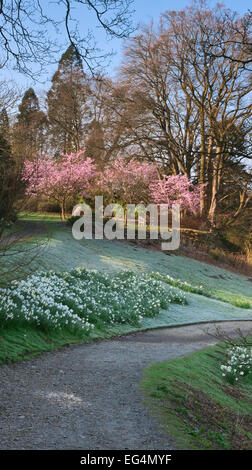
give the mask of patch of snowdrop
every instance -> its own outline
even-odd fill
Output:
[[[167,284],[180,289],[184,291],[206,296],[209,297],[210,293],[204,289],[203,285],[197,286],[193,285],[185,281],[181,281],[180,279],[176,279],[168,275],[165,275],[158,272],[152,272],[151,275],[152,278],[165,282]]]
[[[240,378],[249,374],[252,370],[252,349],[247,347],[233,346],[227,350],[227,360],[226,364],[221,365],[222,376],[226,378],[229,383],[233,384],[237,382]]]
[[[22,281],[13,281],[8,288],[0,289],[0,327],[8,324],[19,325],[29,324],[44,330],[57,329],[67,329],[72,332],[88,334],[95,327],[102,328],[104,324],[117,324],[115,323],[138,325],[144,317],[153,317],[159,314],[161,308],[167,309],[171,302],[186,304],[185,295],[178,289],[168,286],[147,274],[138,274],[126,271],[113,275],[104,274],[96,271],[89,271],[83,268],[77,268],[67,272],[60,273],[52,271],[36,273]]]

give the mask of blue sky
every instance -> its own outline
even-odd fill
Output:
[[[190,5],[190,0],[135,0],[135,13],[133,16],[132,21],[136,24],[140,24],[149,23],[152,19],[157,22],[161,13],[167,10],[177,10],[182,9],[186,6]],[[98,46],[108,51],[112,50],[116,53],[111,60],[111,64],[105,71],[111,75],[114,75],[120,63],[122,55],[123,41],[117,39],[107,40],[106,36],[101,29],[97,27],[95,16],[90,14],[85,17],[78,15],[78,8],[75,15],[79,17],[80,27],[85,32],[88,28],[92,29],[97,39]],[[1,75],[15,80],[21,87],[25,89],[32,86],[38,91],[44,88],[48,88],[50,85],[50,79],[56,68],[56,65],[50,67],[46,73],[47,77],[46,83],[44,85],[32,82],[30,79],[16,72],[8,71],[2,71]],[[240,13],[245,13],[251,6],[250,0],[227,0],[224,2],[227,7]],[[53,15],[57,15],[57,6],[55,3],[50,6],[49,10]],[[218,2],[214,1],[209,1],[210,6],[213,6]]]
[[[156,22],[158,22],[161,13],[167,10],[179,10],[191,4],[191,0],[135,0],[135,13],[133,19],[135,22],[140,24],[150,23],[152,19]],[[249,8],[251,9],[251,0],[227,0],[223,2],[226,6],[226,7],[241,14],[245,13]],[[112,41],[113,49],[117,52],[112,62],[111,66],[111,70],[116,70],[117,66],[120,65],[120,61],[122,56],[123,41],[114,40]],[[217,1],[208,1],[209,5],[212,7],[216,5]]]

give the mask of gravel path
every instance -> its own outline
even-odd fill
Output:
[[[66,347],[58,351],[44,354],[27,362],[21,362],[0,367],[0,449],[57,449],[108,450],[121,449],[158,450],[174,449],[172,441],[163,434],[158,424],[144,407],[138,385],[141,380],[144,367],[151,362],[160,361],[177,358],[216,342],[205,333],[206,325],[191,325],[191,326],[154,330],[90,344]],[[222,323],[222,329],[232,332],[240,326],[245,332],[252,328],[252,321],[246,322],[233,321]],[[209,327],[214,330],[214,323]]]

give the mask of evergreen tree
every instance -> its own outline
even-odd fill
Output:
[[[44,149],[45,139],[46,117],[44,113],[40,110],[39,101],[33,88],[29,88],[24,94],[21,104],[19,106],[19,112],[17,116],[17,122],[14,128],[14,145],[13,149],[15,154],[18,156],[22,155],[31,160],[37,157]]]
[[[70,45],[67,50],[63,53],[59,62],[59,65],[58,70],[55,75],[60,71],[63,71],[63,73],[67,71],[73,71],[73,69],[78,68],[82,70],[82,68],[83,70],[81,57],[77,48],[72,45]]]
[[[37,113],[39,113],[40,112],[38,99],[33,88],[29,88],[24,94],[21,104],[19,106],[19,113],[17,116],[18,123],[24,123],[28,125],[35,119],[36,119]]]
[[[5,108],[4,107],[0,113],[0,156],[1,174],[4,170],[2,169],[9,163],[11,152],[11,150],[9,142],[9,120],[7,112]]]
[[[54,150],[56,155],[62,153],[77,152],[83,146],[83,126],[84,118],[87,112],[86,98],[88,92],[88,88],[86,76],[83,70],[82,63],[78,51],[74,46],[70,46],[61,57],[56,73],[52,76],[52,85],[47,95],[49,130],[51,145]]]
[[[3,108],[0,113],[0,133],[3,134],[7,136],[9,133],[9,118],[6,109],[7,108]]]
[[[7,214],[10,207],[10,200],[11,196],[10,191],[10,184],[12,169],[14,163],[11,152],[11,147],[9,141],[9,120],[7,112],[4,107],[0,113],[0,220],[4,219],[8,214]]]

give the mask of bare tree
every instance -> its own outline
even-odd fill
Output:
[[[182,173],[190,176],[195,158],[194,152],[196,139],[198,134],[199,114],[190,96],[184,94],[178,81],[174,79],[172,64],[168,57],[169,45],[164,37],[153,31],[153,25],[149,28],[145,28],[143,33],[132,40],[125,52],[125,63],[122,69],[122,76],[131,90],[130,83],[134,80],[137,89],[128,94],[128,101],[131,109],[136,108],[135,116],[136,122],[136,135],[139,147],[145,147],[146,155],[151,152],[152,158],[161,162],[165,171],[175,174]]]
[[[130,121],[134,128],[133,133],[139,136],[139,146],[146,146],[146,154],[153,154],[153,145],[162,150],[167,163],[165,172],[183,173],[193,177],[200,183],[203,192],[207,183],[207,198],[201,198],[201,215],[207,215],[211,225],[215,226],[217,205],[223,196],[223,189],[226,185],[227,168],[233,168],[234,162],[239,162],[250,157],[251,152],[250,137],[252,128],[250,120],[252,113],[250,98],[252,87],[251,77],[241,61],[230,60],[225,57],[215,57],[216,45],[213,45],[216,35],[225,32],[224,39],[234,38],[233,27],[223,24],[225,9],[220,5],[211,10],[196,4],[184,10],[166,12],[161,18],[159,29],[156,33],[152,25],[131,41],[125,53],[125,63],[121,73],[131,92],[128,96],[129,107],[136,107],[135,121]],[[228,51],[233,58],[246,58],[246,52],[239,50],[230,39]],[[134,81],[136,88],[133,92],[129,84]],[[158,151],[153,158],[158,159]],[[142,129],[138,124],[142,121]]]
[[[218,31],[212,44],[212,46],[216,49],[211,51],[211,55],[216,58],[225,58],[232,62],[237,62],[244,66],[246,69],[251,71],[252,61],[252,38],[251,34],[252,20],[252,13],[250,10],[241,18],[236,12],[232,12],[229,10],[225,10],[221,23],[221,27]],[[226,25],[232,33],[229,38],[225,38],[225,31]],[[237,53],[232,54],[230,50],[230,46],[234,46]]]
[[[133,31],[131,17],[133,0],[59,0],[52,6],[51,2],[41,2],[41,0],[8,0],[0,2],[0,46],[1,68],[10,62],[21,72],[34,76],[36,66],[40,66],[36,73],[40,74],[48,63],[55,62],[56,54],[68,44],[79,50],[83,60],[91,71],[104,54],[97,52],[94,34],[90,29],[83,34],[80,30],[78,18],[88,15],[92,16],[96,19],[97,25],[104,29],[107,34],[111,37],[124,38]]]
[[[87,154],[93,158],[100,169],[101,169],[110,161],[121,155],[126,158],[135,142],[135,137],[131,131],[130,123],[132,120],[132,113],[128,106],[128,101],[126,97],[128,88],[101,76],[89,79],[89,92],[87,96],[87,103],[88,111],[84,125],[84,142]],[[133,110],[134,116],[136,115],[136,110]]]

